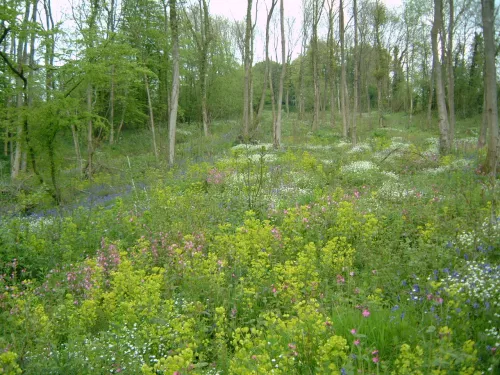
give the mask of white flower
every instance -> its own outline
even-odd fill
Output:
[[[341,168],[342,173],[363,173],[367,171],[374,170],[378,170],[378,166],[372,162],[370,161],[355,161],[350,164],[346,165]]]

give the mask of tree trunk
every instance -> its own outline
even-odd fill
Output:
[[[87,112],[88,118],[87,141],[87,168],[86,173],[89,179],[93,178],[92,177],[93,171],[93,155],[94,151],[93,142],[93,130],[92,107],[92,93],[93,89],[90,83],[88,83],[86,95],[87,95]]]
[[[148,77],[144,73],[145,87],[147,95],[148,105],[149,111],[150,129],[151,127],[152,137],[153,149],[156,161],[158,161],[159,157],[158,156],[158,150],[156,140],[156,135],[154,117],[153,107],[150,94],[148,79]]]
[[[115,68],[112,64],[111,71],[111,77],[110,98],[110,116],[109,120],[110,124],[110,136],[109,143],[112,144],[114,143],[114,114],[115,108],[114,104],[115,98],[115,91],[114,72]]]
[[[343,0],[340,0],[339,5],[339,32],[340,36],[341,64],[341,93],[340,91],[341,99],[342,125],[343,125],[342,129],[343,137],[347,139],[349,131],[348,114],[348,100],[346,71],[345,50],[345,34],[344,17]]]
[[[488,118],[486,108],[486,89],[483,94],[483,108],[482,119],[480,129],[480,133],[478,139],[478,146],[477,144],[478,149],[484,147],[486,144],[488,128]]]
[[[432,126],[432,107],[434,92],[434,81],[435,73],[434,64],[434,60],[433,60],[430,77],[429,94],[427,106],[427,120],[426,125],[427,123],[427,129],[430,129]]]
[[[72,135],[74,146],[76,159],[77,167],[80,176],[83,171],[83,165],[80,148],[79,141],[78,133],[75,125],[72,122],[71,127]]]
[[[24,115],[21,110],[24,105],[26,92],[25,92],[27,84],[21,77],[17,76],[16,78],[17,96],[17,107],[19,112],[18,123],[16,130],[16,136],[14,160],[11,167],[11,178],[13,179],[17,178],[21,170],[21,162],[23,150],[22,141],[24,136],[23,131],[23,119]],[[17,70],[21,73],[23,70],[23,66],[26,62],[26,57],[24,52],[27,47],[27,38],[24,37],[18,41],[17,50]],[[26,25],[29,19],[29,1],[26,1],[26,6],[23,23]]]
[[[170,22],[172,41],[172,62],[173,66],[172,87],[170,99],[169,133],[169,154],[168,163],[171,168],[174,164],[175,148],[176,126],[180,85],[179,68],[179,34],[178,27],[177,4],[177,0],[169,0],[170,16]]]
[[[330,91],[330,124],[333,129],[335,126],[335,111],[336,107],[335,92],[335,64],[334,41],[334,0],[329,0],[328,5],[328,40],[329,62],[328,69],[329,73]]]
[[[353,110],[352,117],[351,134],[351,138],[353,146],[355,146],[357,142],[357,127],[356,122],[358,113],[358,99],[359,65],[358,37],[358,27],[357,16],[358,18],[357,9],[357,0],[353,0],[354,31],[354,71],[353,94]]]
[[[488,125],[489,136],[487,142],[487,154],[485,163],[483,167],[483,171],[489,173],[496,179],[498,159],[500,152],[499,130],[498,123],[497,84],[496,86],[497,81],[495,61],[495,50],[496,52],[494,23],[495,13],[495,7],[494,0],[482,0],[482,16],[485,54],[484,73],[485,99],[486,105],[484,109]]]
[[[252,20],[252,6],[253,0],[248,0],[247,4],[246,21],[245,33],[244,48],[244,54],[243,58],[244,62],[244,89],[243,112],[243,138],[245,142],[248,141],[249,136],[250,116],[250,111],[252,110],[250,107],[250,79],[251,73],[250,58],[251,48]]]
[[[312,129],[318,131],[319,127],[320,101],[320,86],[319,79],[318,56],[318,26],[320,21],[323,8],[325,0],[321,1],[317,0],[313,0],[312,38],[311,45],[311,50],[313,73],[314,99],[314,107]]]
[[[433,57],[433,63],[435,75],[436,96],[438,108],[440,138],[439,139],[439,146],[440,154],[444,155],[450,152],[449,125],[446,106],[445,93],[442,72],[442,67],[439,60],[438,43],[438,36],[440,32],[442,32],[443,27],[442,16],[442,0],[434,0],[434,20],[431,33]]]
[[[283,0],[280,0],[280,10],[281,32],[282,61],[282,67],[278,94],[277,113],[276,127],[276,131],[274,139],[274,147],[278,149],[281,145],[281,137],[282,107],[283,95],[284,83],[286,72],[287,63],[286,58],[286,50],[285,45],[286,41],[285,37],[284,16],[284,7]]]
[[[449,122],[449,140],[451,146],[453,143],[455,128],[455,108],[454,81],[453,58],[453,45],[454,23],[454,0],[449,0],[449,17],[448,40],[447,63],[448,93],[448,100]]]
[[[269,50],[269,34],[270,24],[273,12],[275,7],[277,3],[277,0],[272,0],[271,6],[267,15],[266,24],[265,49],[265,67],[263,84],[262,88],[260,101],[256,119],[256,124],[255,128],[258,129],[260,126],[264,108],[266,95],[267,91],[268,81],[270,69]]]

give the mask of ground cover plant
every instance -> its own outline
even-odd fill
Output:
[[[497,182],[475,170],[485,155],[476,152],[466,128],[458,127],[454,151],[446,157],[439,157],[436,134],[416,128],[407,129],[405,119],[393,114],[386,128],[371,130],[365,122],[360,125],[360,142],[354,146],[325,124],[316,132],[311,132],[309,125],[290,118],[285,121],[282,149],[275,150],[264,135],[257,144],[234,144],[239,130],[232,122],[216,123],[210,139],[200,142],[194,136],[178,144],[179,164],[170,170],[146,153],[118,154],[115,148],[103,148],[100,158],[104,170],[91,182],[74,178],[69,172],[64,181],[68,190],[90,192],[56,213],[47,210],[42,192],[19,198],[17,211],[30,200],[38,203],[32,215],[3,215],[0,230],[0,373],[11,374],[477,374],[494,374],[499,370],[500,314],[500,217],[497,212]],[[129,134],[131,143],[141,135]]]

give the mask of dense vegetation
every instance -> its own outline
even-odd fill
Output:
[[[0,374],[361,374],[497,374],[500,369],[500,225],[497,164],[500,152],[496,65],[495,5],[493,0],[409,0],[393,11],[378,0],[302,0],[301,16],[288,11],[294,3],[281,0],[242,1],[247,13],[242,22],[213,15],[208,0],[96,0],[71,2],[71,12],[61,24],[50,0],[5,0],[0,3],[0,131],[4,147],[0,162]],[[267,21],[260,46],[255,18]],[[259,48],[266,57],[258,62]]]
[[[3,217],[0,236],[2,267],[0,362],[4,373],[49,374],[87,373],[172,374],[324,373],[465,374],[494,373],[499,369],[498,345],[499,261],[500,227],[492,218],[498,199],[491,177],[475,173],[482,155],[476,151],[473,122],[460,122],[452,154],[439,158],[436,132],[407,127],[404,117],[390,115],[388,128],[369,130],[366,119],[362,119],[358,146],[344,142],[338,131],[325,128],[315,132],[291,117],[285,119],[283,149],[277,151],[267,144],[233,146],[238,132],[234,122],[215,122],[210,138],[188,136],[179,145],[180,165],[167,171],[154,165],[154,156],[139,145],[148,142],[148,134],[124,133],[119,154],[114,146],[104,146],[99,162],[103,167],[92,181],[79,182],[78,189],[93,195],[60,212],[38,212],[30,216]],[[77,186],[70,173],[66,178],[68,186]],[[184,127],[185,135],[197,127]]]

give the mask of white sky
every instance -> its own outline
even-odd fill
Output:
[[[247,0],[209,0],[210,14],[223,16],[231,20],[236,20],[240,21],[244,20],[246,13]],[[256,61],[263,59],[264,32],[265,28],[266,8],[266,3],[270,5],[270,0],[259,0],[257,28],[257,33],[255,41],[255,49]],[[302,17],[302,0],[285,0],[284,4],[285,18],[296,18],[294,29],[298,36],[301,25]],[[52,8],[55,20],[59,20],[63,14],[70,15],[71,3],[77,3],[80,1],[89,1],[87,0],[52,0]],[[402,5],[402,0],[382,0],[390,10]],[[350,13],[350,9],[352,5],[351,1],[347,0],[344,3],[347,13]],[[294,59],[300,52],[300,45],[296,45],[293,55]],[[71,21],[67,22],[67,27],[70,27]],[[269,48],[273,49],[273,40]],[[279,8],[276,8],[275,13],[279,13]],[[255,10],[251,15],[255,16]],[[254,0],[254,7],[257,0]],[[336,4],[338,7],[338,0]]]
[[[246,14],[247,0],[210,0],[210,9],[212,14],[222,15],[230,19],[243,20]],[[301,8],[302,0],[285,0],[284,5],[285,17],[296,16],[298,19],[302,13]],[[386,4],[388,8],[393,8],[402,4],[402,0],[381,0]],[[266,10],[264,3],[270,3],[270,0],[259,0],[259,12],[261,13],[260,17],[265,18],[264,14]],[[254,0],[254,5],[255,3],[257,0]],[[263,10],[260,10],[261,6]]]

